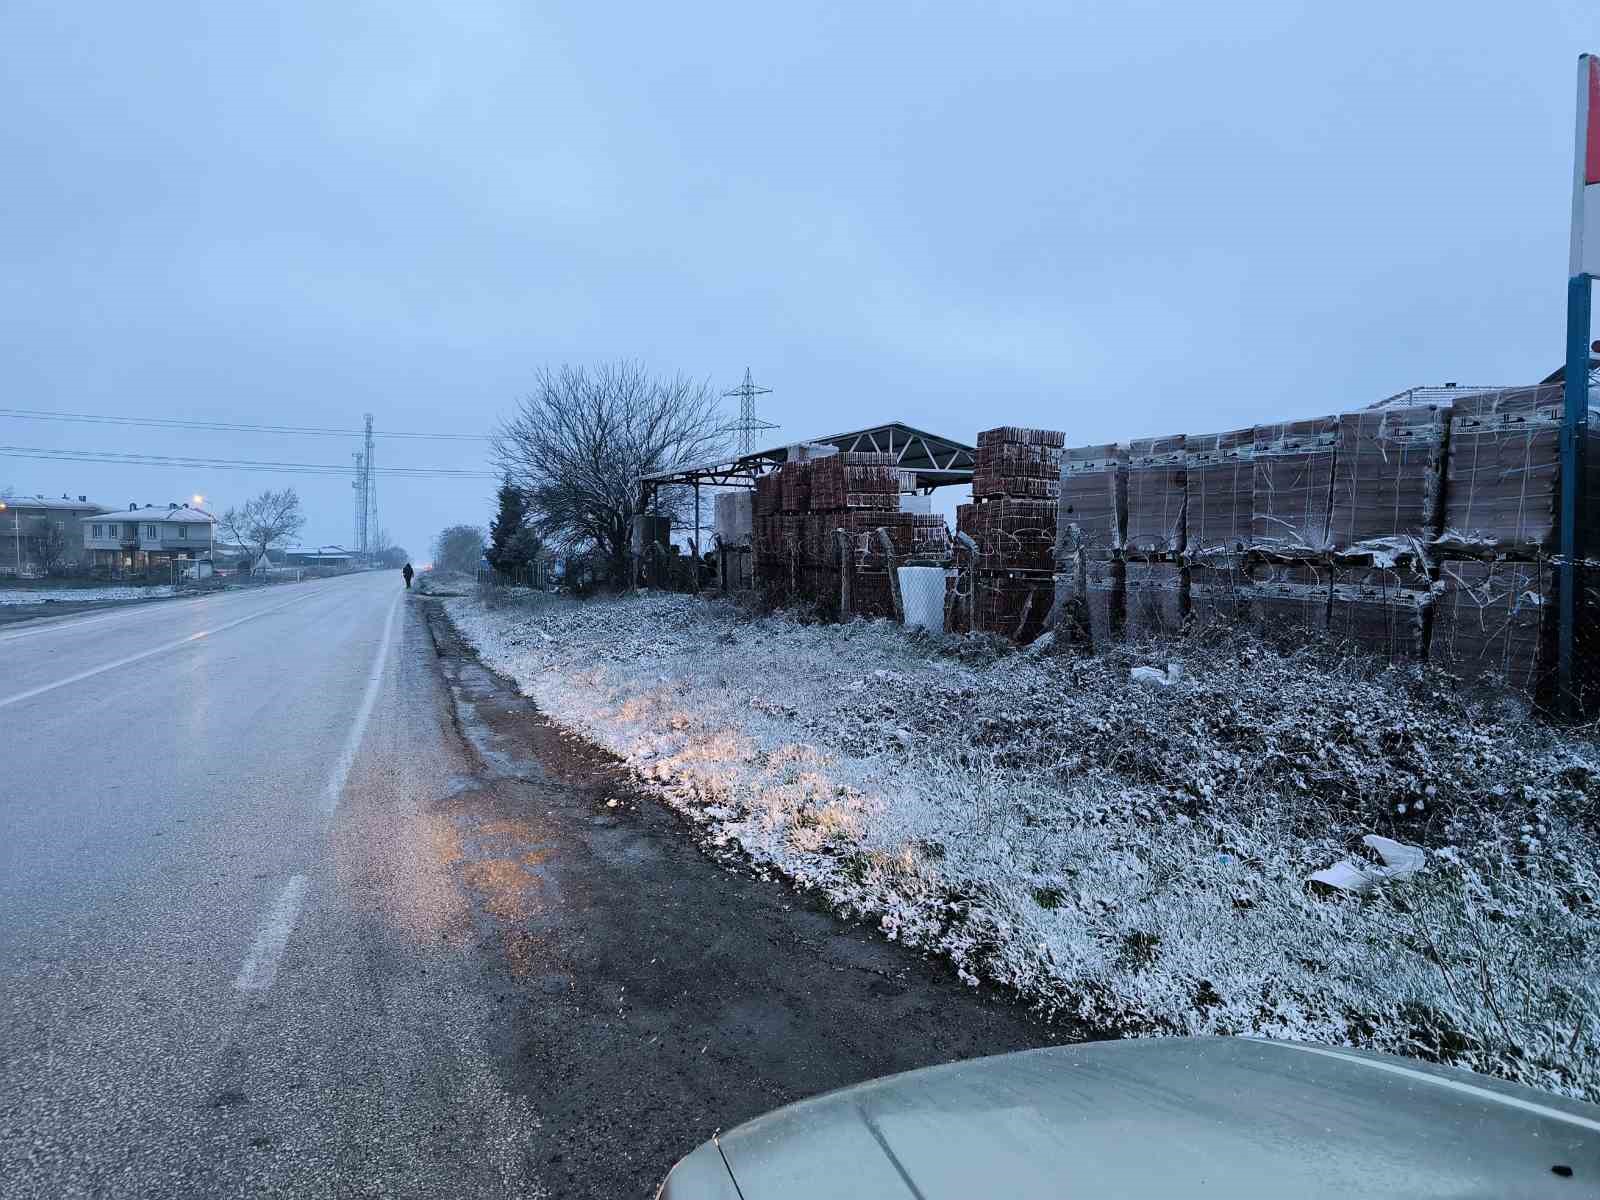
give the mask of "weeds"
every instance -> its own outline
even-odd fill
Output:
[[[633,596],[591,605],[451,603],[451,614],[492,665],[509,674],[554,717],[630,759],[717,845],[733,845],[901,942],[947,956],[966,979],[1010,987],[1046,1012],[1087,1021],[1109,1033],[1249,1033],[1374,1047],[1449,1062],[1590,1099],[1600,1096],[1600,834],[1600,758],[1592,731],[1543,727],[1505,698],[1474,699],[1428,667],[1384,668],[1315,643],[1278,649],[1226,631],[1088,657],[1023,655],[978,639],[911,639],[886,622],[814,626],[685,597]],[[1305,892],[1306,876],[1353,851],[1372,830],[1428,847],[1426,871],[1361,898],[1314,899]],[[1165,689],[1130,684],[1131,666],[1180,663],[1182,681]]]

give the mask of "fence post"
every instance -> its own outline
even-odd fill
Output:
[[[975,541],[965,532],[957,531],[953,539],[959,564],[964,559],[966,563],[964,570],[959,570],[957,584],[958,606],[964,633],[974,629],[974,618],[979,550]]]
[[[875,530],[875,534],[886,560],[889,588],[896,620],[903,625],[905,620],[904,607],[896,566],[893,543],[887,528],[880,526]]]
[[[835,529],[833,536],[833,548],[840,568],[840,621],[847,623],[853,618],[853,589],[855,566],[855,554],[851,535],[845,529]]]

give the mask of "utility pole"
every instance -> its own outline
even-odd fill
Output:
[[[366,543],[367,509],[367,488],[364,453],[359,451],[353,454],[355,466],[355,476],[351,485],[353,490],[353,534],[352,549],[359,560],[363,556]]]
[[[354,454],[355,476],[352,485],[354,496],[354,552],[359,560],[371,566],[372,540],[378,530],[373,422],[373,415],[369,412],[365,417],[363,450]]]
[[[366,512],[363,542],[361,548],[362,557],[370,567],[373,550],[372,542],[379,530],[376,493],[375,456],[373,430],[373,415],[368,412],[365,416],[365,441],[364,450],[365,472],[365,495],[364,500]]]

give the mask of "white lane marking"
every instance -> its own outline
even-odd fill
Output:
[[[1384,1071],[1431,1085],[1468,1094],[1486,1100],[1532,1113],[1553,1120],[1578,1126],[1591,1131],[1600,1132],[1599,1121],[1460,1081],[1438,1076],[1399,1065],[1343,1053],[1330,1049],[1268,1038],[1252,1038],[1253,1041],[1331,1058],[1376,1070]]]
[[[324,797],[324,811],[330,815],[337,807],[375,705],[388,655],[393,626],[403,593],[397,593],[389,609],[363,697],[346,741],[327,786]]]
[[[178,648],[280,610],[307,597],[303,595],[267,609],[258,611],[225,623],[149,649],[69,676],[59,680],[0,699],[0,708],[31,699],[51,691]]]
[[[263,991],[271,987],[275,979],[281,959],[291,935],[309,885],[307,876],[295,875],[290,878],[274,904],[265,916],[235,981],[236,988],[247,991]]]

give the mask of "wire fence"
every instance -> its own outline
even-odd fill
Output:
[[[532,561],[496,567],[480,564],[476,572],[477,582],[482,586],[494,586],[544,591],[552,590],[556,585],[555,565],[548,557]]]

